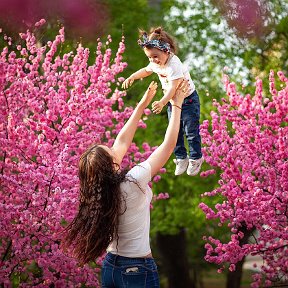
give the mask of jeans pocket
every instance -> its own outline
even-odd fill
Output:
[[[121,272],[122,276],[123,288],[144,288],[146,287],[147,273],[146,271],[139,271],[138,269],[132,270],[130,271],[126,269],[126,272]]]

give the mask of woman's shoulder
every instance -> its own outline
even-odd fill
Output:
[[[151,166],[147,160],[136,165],[131,169],[130,169],[126,175],[127,180],[128,179],[132,179],[144,185],[151,181]]]
[[[136,176],[138,176],[144,173],[148,174],[149,172],[151,175],[151,166],[149,162],[148,161],[144,161],[140,163],[135,165],[135,166],[128,171],[127,175]]]

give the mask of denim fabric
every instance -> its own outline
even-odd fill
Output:
[[[196,90],[190,95],[183,100],[182,108],[180,126],[177,142],[174,152],[176,159],[185,159],[187,156],[187,151],[184,144],[184,135],[185,135],[188,143],[189,149],[189,158],[194,160],[198,159],[202,157],[201,146],[201,139],[199,126],[200,114],[200,104],[199,97]],[[172,107],[169,101],[167,109],[168,116],[169,122],[171,117],[171,109]]]
[[[101,287],[106,288],[156,288],[160,287],[159,284],[159,278],[156,264],[153,258],[130,258],[108,253],[105,258],[102,265],[101,279],[102,283]]]

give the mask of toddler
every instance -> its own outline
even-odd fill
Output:
[[[176,165],[175,175],[180,175],[186,171],[188,175],[193,176],[199,173],[202,164],[204,160],[201,151],[201,138],[199,132],[200,106],[199,97],[196,90],[188,70],[176,55],[176,44],[172,37],[160,27],[154,29],[153,27],[148,35],[145,31],[140,31],[140,38],[138,43],[143,49],[150,62],[148,66],[139,70],[134,73],[123,82],[122,87],[126,89],[133,84],[134,80],[145,78],[153,73],[157,73],[162,86],[164,95],[160,100],[152,103],[152,111],[157,114],[161,112],[164,106],[167,105],[168,118],[170,121],[171,111],[171,104],[169,101],[174,95],[178,85],[183,79],[189,82],[190,88],[187,93],[186,97],[183,102],[182,107],[178,106],[181,110],[181,120],[178,138],[174,153],[177,158],[173,160]],[[187,151],[184,144],[184,134],[186,137],[189,148],[189,157]]]

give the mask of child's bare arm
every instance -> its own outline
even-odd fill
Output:
[[[152,74],[153,72],[148,71],[144,68],[140,69],[128,77],[122,84],[122,88],[126,89],[133,84],[134,80],[141,79],[146,77]]]
[[[158,101],[154,101],[152,104],[152,109],[153,113],[159,114],[162,110],[165,105],[170,101],[175,94],[176,91],[179,84],[180,83],[182,82],[183,78],[178,78],[180,79],[173,80],[171,81],[169,86],[167,90],[164,92],[164,96]]]

